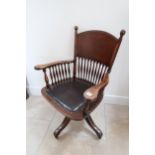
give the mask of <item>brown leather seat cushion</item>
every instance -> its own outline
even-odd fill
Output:
[[[79,111],[81,111],[83,108],[86,102],[85,98],[83,96],[84,91],[93,85],[93,84],[90,83],[82,80],[77,80],[77,79],[75,80],[68,80],[59,84],[52,86],[52,88],[47,92],[48,94],[49,95],[55,99],[58,103],[59,104],[66,109],[72,112]]]

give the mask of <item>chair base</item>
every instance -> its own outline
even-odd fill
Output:
[[[89,115],[88,114],[85,118],[85,119],[88,124],[94,131],[99,139],[101,139],[103,134],[102,132],[97,126],[94,122],[91,116]]]
[[[60,125],[54,132],[54,133],[55,138],[59,138],[58,137],[61,132],[69,123],[71,119],[67,117],[65,117],[63,121]]]
[[[87,115],[85,118],[85,119],[88,124],[94,131],[99,139],[101,139],[103,134],[101,130],[97,127],[90,115]],[[63,121],[59,126],[54,132],[54,135],[57,140],[59,135],[61,133],[64,128],[68,125],[71,120],[70,118],[66,117],[65,117]]]

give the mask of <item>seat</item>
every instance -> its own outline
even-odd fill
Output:
[[[103,92],[109,81],[109,76],[115,59],[123,37],[126,31],[121,30],[119,39],[107,32],[96,30],[87,31],[78,33],[78,28],[76,25],[75,30],[75,35],[74,56],[73,60],[67,60],[38,65],[34,66],[36,70],[42,70],[44,74],[44,78],[46,86],[41,89],[42,95],[46,98],[49,103],[65,116],[64,120],[60,125],[54,132],[55,139],[57,138],[61,132],[68,124],[72,120],[79,121],[85,119],[89,126],[93,129],[99,139],[103,134],[101,130],[97,126],[92,119],[91,114],[100,103],[103,97]]]
[[[64,109],[69,111],[72,112],[82,111],[86,103],[86,100],[83,95],[84,91],[86,90],[93,85],[94,84],[92,84],[88,82],[76,79],[77,80],[70,79],[72,80],[65,81],[64,83],[64,81],[60,84],[58,84],[50,87],[52,88],[46,91],[48,95],[54,98],[60,106],[62,106]]]

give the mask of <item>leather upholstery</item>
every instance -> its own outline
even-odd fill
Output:
[[[77,80],[68,80],[55,85],[51,86],[51,88],[47,90],[47,94],[53,98],[53,99],[57,101],[58,104],[67,110],[73,112],[81,111],[83,108],[86,102],[85,98],[83,96],[84,91],[93,85],[93,84],[90,83],[85,81],[76,79]]]

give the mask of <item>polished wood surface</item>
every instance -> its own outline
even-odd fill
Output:
[[[58,61],[45,64],[39,64],[34,67],[36,70],[41,70],[54,66],[64,64],[73,62],[73,60],[67,60],[69,61],[64,60],[66,61]]]
[[[85,118],[85,119],[88,124],[95,132],[98,138],[101,139],[103,134],[102,132],[97,126],[94,122],[90,115],[87,115]]]
[[[60,133],[69,122],[71,120],[81,120],[85,119],[90,126],[95,132],[97,134],[98,138],[102,138],[102,133],[100,129],[96,126],[92,119],[90,115],[100,103],[103,97],[103,92],[109,81],[109,76],[119,48],[122,41],[123,36],[125,35],[125,31],[121,29],[119,38],[116,37],[109,33],[104,31],[94,30],[82,32],[77,32],[79,31],[77,26],[74,27],[75,32],[74,49],[74,56],[73,60],[52,62],[47,64],[37,65],[35,67],[36,70],[42,70],[44,74],[44,78],[46,86],[42,90],[42,94],[48,101],[52,105],[60,112],[66,117],[63,122],[54,133],[56,139]],[[73,106],[74,103],[78,104],[77,102],[78,96],[76,99],[76,94],[80,94],[79,98],[81,98],[77,107]],[[83,89],[85,85],[84,83],[90,83],[90,87]],[[76,80],[84,81],[77,84]],[[81,87],[82,89],[78,89]],[[67,90],[71,89],[71,91]]]
[[[98,84],[89,88],[84,92],[84,96],[87,100],[92,102],[96,100],[99,94],[100,90],[104,89],[108,83],[109,82],[109,78],[108,73],[106,73],[102,81]]]
[[[63,121],[60,125],[54,132],[54,133],[55,138],[59,138],[58,137],[61,132],[69,123],[71,119],[67,117],[65,117]]]

